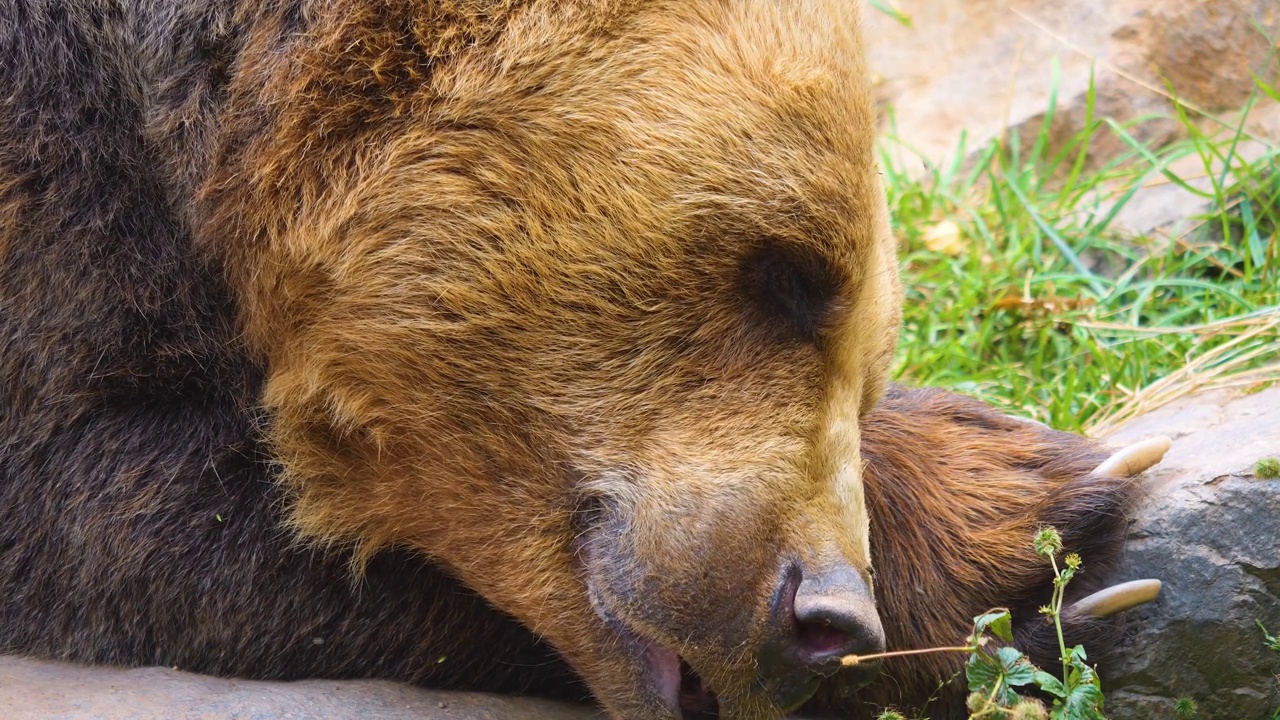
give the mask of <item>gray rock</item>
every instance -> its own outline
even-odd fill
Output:
[[[1102,669],[1109,716],[1115,720],[1170,718],[1176,698],[1189,697],[1198,704],[1200,718],[1207,720],[1264,720],[1280,707],[1280,694],[1275,675],[1280,672],[1280,654],[1266,649],[1256,620],[1280,634],[1280,481],[1255,478],[1251,472],[1257,459],[1280,455],[1280,387],[1238,398],[1219,392],[1188,399],[1136,420],[1107,439],[1117,445],[1155,434],[1169,434],[1175,441],[1163,463],[1150,472],[1148,497],[1137,511],[1126,553],[1123,579],[1154,576],[1165,582],[1158,602],[1132,613],[1121,650]]]
[[[11,720],[355,720],[601,720],[591,709],[531,699],[433,691],[382,681],[334,681],[262,682],[214,678],[162,668],[126,669],[81,666],[0,655],[0,717]]]
[[[891,153],[909,173],[925,166],[914,154],[935,165],[945,165],[965,131],[970,152],[997,137],[1016,133],[1028,148],[1041,128],[1054,91],[1059,105],[1050,129],[1050,143],[1059,147],[1082,130],[1091,75],[1096,89],[1096,115],[1128,122],[1153,113],[1166,118],[1144,122],[1132,130],[1140,140],[1160,144],[1185,132],[1175,119],[1166,88],[1198,108],[1231,121],[1254,89],[1253,73],[1273,83],[1280,78],[1280,63],[1268,38],[1280,35],[1280,17],[1275,0],[1029,0],[1009,4],[984,0],[897,0],[894,4],[912,18],[912,27],[905,27],[883,13],[865,9],[870,66],[880,76],[880,101],[896,109],[892,133],[903,145]],[[1273,142],[1280,138],[1280,111],[1264,98],[1244,126],[1255,137]],[[1095,162],[1103,162],[1129,149],[1112,133],[1098,133],[1090,149]],[[1157,198],[1120,220],[1120,228],[1140,234],[1159,225],[1146,223]],[[1156,206],[1180,208],[1178,217],[1195,212],[1195,198],[1179,196]],[[1205,129],[1220,127],[1207,121]]]

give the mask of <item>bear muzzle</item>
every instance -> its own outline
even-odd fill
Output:
[[[779,707],[793,709],[811,697],[822,679],[841,671],[842,683],[850,687],[860,687],[874,680],[879,668],[879,662],[859,663],[856,668],[842,668],[841,659],[850,654],[865,655],[883,652],[885,648],[885,632],[878,616],[870,586],[861,573],[842,559],[835,557],[796,562],[785,569],[782,582],[773,597],[770,610],[769,632],[761,648],[759,687]]]
[[[768,603],[762,634],[747,642],[755,646],[750,663],[752,679],[745,689],[751,697],[720,696],[698,671],[698,660],[683,657],[684,648],[656,638],[643,623],[634,624],[608,608],[616,604],[602,597],[599,586],[592,588],[593,605],[633,658],[642,666],[648,693],[660,699],[672,718],[689,719],[776,717],[796,709],[814,695],[823,680],[839,673],[843,687],[859,688],[873,681],[880,663],[867,661],[851,668],[842,666],[841,659],[849,654],[866,655],[884,651],[885,634],[877,613],[871,589],[863,574],[838,556],[817,559],[784,561]]]

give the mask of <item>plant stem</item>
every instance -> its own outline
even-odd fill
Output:
[[[1051,602],[1051,610],[1060,650],[1060,659],[1062,663],[1063,671],[1062,682],[1066,684],[1068,676],[1069,658],[1067,654],[1060,618],[1065,586],[1053,555],[1050,555],[1050,559],[1056,579],[1054,592]]]
[[[864,662],[893,657],[911,656],[924,654],[946,652],[972,652],[978,648],[971,646],[948,646],[922,649],[894,651],[863,655],[850,654],[841,658],[841,666],[846,667],[852,667]]]

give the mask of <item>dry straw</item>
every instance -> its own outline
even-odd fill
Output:
[[[1156,328],[1134,327],[1103,323],[1079,323],[1096,329],[1125,331],[1150,336],[1165,334],[1195,334],[1207,339],[1224,336],[1234,336],[1229,340],[1188,359],[1182,368],[1140,389],[1130,391],[1120,388],[1121,396],[1102,408],[1085,430],[1092,437],[1103,437],[1114,433],[1131,420],[1199,391],[1231,389],[1252,389],[1280,381],[1280,309],[1272,308],[1265,313],[1200,325],[1174,328]],[[1253,366],[1258,360],[1275,359],[1258,366]]]

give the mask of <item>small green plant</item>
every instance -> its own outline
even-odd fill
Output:
[[[1262,632],[1266,646],[1273,651],[1280,652],[1280,639],[1270,634],[1260,620],[1255,620],[1256,623]]]
[[[1254,476],[1259,479],[1280,479],[1280,458],[1270,457],[1258,460],[1254,468]]]
[[[1036,533],[1033,545],[1036,553],[1048,559],[1054,571],[1054,590],[1049,604],[1040,609],[1053,623],[1057,635],[1062,666],[1062,681],[1032,664],[1021,651],[1007,644],[1013,642],[1011,613],[1005,609],[995,609],[975,618],[973,629],[964,646],[888,652],[864,656],[847,656],[843,662],[847,667],[875,659],[936,652],[964,652],[969,654],[964,670],[970,693],[967,700],[970,720],[1105,720],[1100,678],[1087,662],[1086,650],[1079,645],[1067,650],[1062,632],[1061,613],[1066,586],[1082,567],[1080,557],[1073,553],[1066,555],[1060,568],[1057,559],[1063,548],[1060,534],[1054,528],[1044,528]],[[1038,700],[1021,696],[1018,689],[1034,685],[1053,698],[1050,709]],[[879,720],[900,720],[903,715],[893,710],[880,714]],[[992,645],[992,637],[1006,643]]]
[[[1176,699],[1174,707],[1174,715],[1179,720],[1190,720],[1196,717],[1198,712],[1198,707],[1194,700],[1190,698],[1185,697]]]
[[[900,9],[895,2],[883,0],[869,0],[869,3],[872,8],[888,16],[893,19],[901,25],[909,28],[913,26],[913,22],[911,16]]]
[[[969,645],[973,648],[964,668],[970,692],[967,702],[970,718],[992,718],[996,720],[1017,720],[1046,717],[1044,707],[1038,701],[1026,699],[1018,695],[1016,689],[1036,682],[1039,671],[1015,647],[1003,646],[989,651],[987,632],[1006,642],[1012,642],[1012,629],[1011,616],[1007,610],[997,610],[975,618],[974,632],[969,638]]]
[[[1264,642],[1267,648],[1280,653],[1280,637],[1275,636],[1270,634],[1260,620],[1254,620],[1263,634]],[[1280,708],[1277,708],[1269,720],[1280,720]],[[1276,678],[1280,681],[1280,675]]]
[[[971,719],[1018,720],[1047,717],[1051,720],[1105,720],[1100,679],[1088,664],[1085,649],[1079,645],[1067,650],[1062,632],[1061,613],[1066,587],[1082,565],[1078,554],[1068,554],[1059,568],[1057,557],[1062,551],[1061,536],[1052,528],[1044,528],[1035,535],[1034,550],[1050,561],[1054,571],[1054,590],[1050,603],[1040,610],[1051,619],[1058,639],[1063,680],[1035,667],[1015,648],[1003,646],[992,652],[986,651],[985,632],[989,631],[1006,642],[1012,642],[1011,619],[1007,611],[989,613],[976,619],[975,632],[968,643],[975,648],[965,668],[970,690],[969,708]],[[1013,688],[1034,684],[1053,698],[1053,706],[1047,712],[1039,702],[1020,697]]]
[[[906,716],[895,710],[886,710],[878,716],[877,720],[907,720]]]

